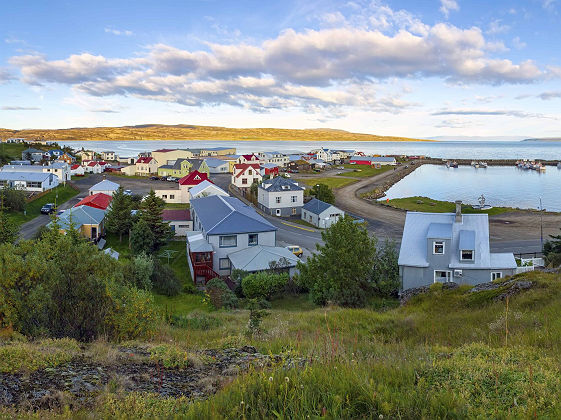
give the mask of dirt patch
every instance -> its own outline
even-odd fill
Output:
[[[276,363],[281,363],[288,367],[305,365],[303,359],[285,359],[278,356],[271,356],[258,353],[255,348],[248,346],[239,349],[207,350],[194,353],[202,362],[183,369],[166,368],[148,360],[149,353],[144,349],[127,347],[118,348],[122,356],[116,364],[110,366],[92,362],[83,356],[59,367],[42,369],[31,373],[0,374],[0,406],[14,406],[27,409],[51,409],[70,403],[79,406],[88,406],[94,403],[96,396],[103,391],[146,392],[158,394],[163,397],[176,397],[183,396],[196,399],[208,397],[213,394],[236,375],[242,374],[252,368],[263,368]]]

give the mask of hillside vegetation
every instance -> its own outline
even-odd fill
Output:
[[[341,130],[321,129],[302,129],[250,128],[235,128],[189,125],[174,125],[146,124],[133,126],[54,129],[32,129],[20,130],[0,129],[0,138],[17,137],[31,139],[41,139],[53,141],[122,140],[222,140],[251,141],[266,140],[273,141],[288,140],[311,141],[423,141],[418,139],[389,136],[382,136],[349,132]]]

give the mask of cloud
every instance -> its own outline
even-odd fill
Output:
[[[551,11],[553,10],[555,6],[556,0],[542,0],[542,7],[546,10]]]
[[[512,44],[515,48],[520,50],[525,48],[527,44],[525,42],[521,41],[520,37],[516,36],[518,37],[513,38],[512,43]]]
[[[9,111],[33,111],[40,110],[40,108],[36,107],[31,107],[13,106],[2,106],[1,108],[0,106],[0,110]]]
[[[459,11],[460,8],[456,0],[440,0],[441,5],[440,10],[443,13],[446,18],[448,18],[451,11]]]
[[[501,19],[496,19],[490,23],[486,32],[489,34],[494,35],[501,34],[509,31],[510,30],[510,26],[502,23]]]
[[[434,112],[430,115],[437,116],[455,115],[466,116],[506,116],[520,118],[540,118],[557,119],[557,118],[544,115],[544,114],[529,113],[527,112],[515,110],[484,110],[471,109],[467,110],[445,110]]]
[[[0,68],[0,84],[7,82],[14,79],[15,78],[8,70]]]
[[[93,109],[89,111],[91,112],[100,113],[118,113],[121,112],[116,110],[110,109]]]
[[[549,100],[561,98],[561,91],[547,91],[536,95],[534,94],[524,94],[516,96],[515,99],[519,100],[523,99],[534,98],[538,98],[544,100]]]
[[[104,32],[119,36],[131,36],[135,34],[132,31],[128,30],[120,30],[106,27],[105,29],[104,27]]]

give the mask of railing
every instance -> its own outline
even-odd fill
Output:
[[[523,266],[521,267],[517,267],[515,270],[515,274],[517,274],[534,271],[535,267],[533,266]]]
[[[205,277],[205,284],[210,280],[217,277],[221,276],[212,269],[212,268],[205,264],[198,263],[194,263],[193,266],[194,271],[195,275],[195,279],[194,279],[196,282],[196,277],[201,276]]]

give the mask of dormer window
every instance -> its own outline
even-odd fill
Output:
[[[474,251],[472,250],[461,250],[460,253],[460,259],[463,261],[473,261],[474,259]]]
[[[445,251],[445,245],[444,241],[434,241],[433,244],[433,254],[436,255],[444,255]]]

